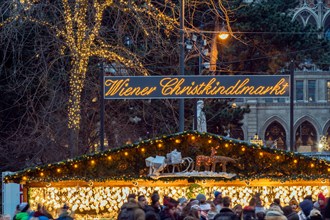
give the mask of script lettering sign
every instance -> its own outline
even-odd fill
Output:
[[[243,76],[203,76],[104,76],[104,99],[145,99],[180,98],[233,98],[256,97],[289,97],[289,93],[290,77],[286,75],[261,75],[253,76],[249,75]]]

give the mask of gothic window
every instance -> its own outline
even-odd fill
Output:
[[[307,151],[305,152],[312,151],[317,151],[317,143],[316,130],[313,125],[309,122],[308,121],[304,121],[304,122],[300,124],[296,131],[296,139],[295,137],[296,149],[297,149],[301,151]]]
[[[285,150],[287,149],[286,142],[286,133],[283,126],[278,122],[277,121],[273,121],[267,128],[265,134],[265,143],[267,147],[277,147],[277,149],[281,149]]]
[[[304,99],[304,81],[302,80],[297,80],[296,83],[296,100],[299,101],[303,101]]]
[[[308,102],[315,102],[316,94],[315,96],[316,92],[316,80],[308,80]]]

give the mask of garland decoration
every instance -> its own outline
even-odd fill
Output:
[[[328,180],[330,176],[330,164],[328,161],[314,157],[305,156],[299,153],[276,149],[272,149],[247,142],[225,137],[210,133],[201,133],[197,131],[186,131],[182,132],[146,140],[132,144],[128,144],[101,152],[93,154],[89,154],[55,163],[47,164],[40,166],[28,168],[5,177],[3,182],[8,183],[12,182],[16,183],[43,182],[57,182],[69,180],[77,180],[97,182],[102,182],[110,180],[133,181],[139,179],[152,180],[148,175],[149,169],[146,165],[145,159],[158,155],[164,155],[176,149],[182,154],[182,157],[189,157],[195,160],[198,155],[210,155],[211,149],[215,147],[217,156],[228,157],[234,159],[236,163],[231,163],[225,172],[235,174],[233,178],[227,178],[216,176],[206,177],[216,181],[227,181],[238,180],[247,182],[260,179],[268,179],[272,181],[279,181],[283,182],[301,180]],[[162,181],[175,181],[179,179],[187,179],[188,177],[170,177],[162,179]],[[206,179],[202,176],[193,178],[197,179]]]

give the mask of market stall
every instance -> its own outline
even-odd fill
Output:
[[[129,193],[143,194],[149,197],[156,190],[161,196],[168,195],[175,198],[184,197],[192,198],[200,191],[208,197],[212,199],[214,190],[222,191],[223,195],[227,195],[231,197],[234,204],[246,205],[251,196],[258,192],[267,207],[276,198],[280,198],[285,205],[293,197],[300,201],[306,194],[315,196],[320,192],[328,196],[330,181],[329,183],[330,163],[326,161],[290,152],[262,147],[257,145],[213,134],[188,131],[159,137],[115,148],[102,152],[23,170],[5,178],[4,182],[12,182],[24,184],[24,199],[34,207],[38,202],[43,204],[52,212],[67,203],[79,218],[94,217],[92,218],[115,217],[120,207],[125,201]]]

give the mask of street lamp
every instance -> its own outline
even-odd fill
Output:
[[[198,53],[198,68],[195,68],[195,75],[201,75],[203,66],[205,68],[210,68],[210,63],[205,62],[204,64],[203,61],[203,56],[207,56],[208,54],[208,50],[203,48],[203,46],[204,48],[207,44],[206,40],[203,39],[202,32],[202,27],[204,26],[203,21],[204,16],[207,11],[205,12],[204,12],[202,16],[199,35],[199,39],[195,36],[197,35],[193,35],[192,40],[197,43]],[[226,40],[229,36],[229,34],[227,30],[224,25],[225,24],[222,24],[223,26],[220,31],[218,35],[218,38],[221,40]],[[196,98],[194,105],[194,117],[193,130],[197,130],[197,123],[198,119],[197,112],[197,100]]]
[[[218,35],[219,39],[224,40],[226,40],[229,36],[229,35],[228,31],[224,25],[223,25],[222,29],[221,29],[219,34]]]

